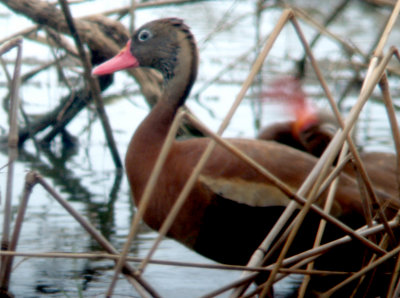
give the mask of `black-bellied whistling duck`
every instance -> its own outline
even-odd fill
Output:
[[[290,200],[266,179],[240,159],[232,155],[222,147],[216,146],[170,230],[168,235],[203,255],[219,262],[231,264],[246,264],[250,256],[266,235]],[[177,110],[186,100],[197,75],[198,55],[195,40],[189,29],[180,19],[168,18],[149,22],[137,30],[120,54],[96,68],[93,73],[99,75],[111,73],[129,67],[150,67],[160,71],[164,78],[163,96],[136,130],[129,145],[125,161],[127,174],[135,202],[139,203],[149,177]],[[144,215],[144,221],[155,230],[159,229],[175,200],[209,142],[209,138],[198,138],[181,141],[175,140],[157,183],[147,210]],[[313,167],[316,161],[313,156],[278,143],[257,140],[237,139],[229,139],[231,143],[257,161],[284,182],[294,189],[299,187]],[[337,194],[332,213],[355,228],[364,224],[361,201],[355,181],[343,175]],[[294,251],[301,251],[312,244],[314,238],[317,219],[310,215],[292,247]],[[351,270],[359,268],[362,257],[358,250],[355,254],[350,256],[352,262],[344,262]],[[338,231],[334,228],[330,227],[331,232]],[[352,243],[353,247],[358,247],[358,243]],[[342,260],[335,260],[335,266]],[[384,200],[386,196],[382,194],[380,198]],[[338,266],[339,270],[345,269]]]
[[[316,108],[307,100],[305,92],[301,88],[300,82],[293,78],[284,78],[272,83],[271,90],[267,94],[273,101],[279,99],[285,110],[294,119],[283,122],[274,123],[262,129],[256,138],[260,139],[278,142],[311,154],[317,157],[320,157],[339,128],[339,124],[333,115]],[[399,197],[399,187],[397,179],[397,162],[396,157],[393,153],[379,152],[361,152],[360,156],[368,173],[374,188],[387,193],[394,197]],[[342,170],[348,175],[354,178],[356,177],[356,171],[350,161]]]
[[[297,149],[311,154],[317,157],[320,157],[332,139],[338,128],[337,124],[331,115],[327,114],[319,113],[313,111],[301,110],[304,112],[293,120],[289,120],[284,122],[278,122],[263,128],[257,136],[258,139],[267,140],[273,140]]]
[[[266,91],[261,94],[263,102],[275,102],[281,105],[286,114],[294,119],[283,122],[278,122],[261,129],[257,137],[258,139],[269,140],[273,140],[297,149],[311,154],[317,157],[321,156],[339,127],[337,122],[333,115],[323,111],[311,104],[302,88],[300,80],[294,77],[282,77],[272,82]]]

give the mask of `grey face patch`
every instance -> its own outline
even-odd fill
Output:
[[[175,76],[175,70],[178,62],[177,61],[177,57],[179,50],[179,48],[174,48],[173,50],[168,53],[170,53],[168,58],[161,59],[156,62],[155,68],[159,70],[163,75],[164,79],[166,83],[170,80]]]

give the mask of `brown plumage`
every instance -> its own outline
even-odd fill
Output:
[[[324,117],[320,118],[320,115],[316,115],[316,118],[309,119],[306,123],[299,125],[297,119],[288,121],[275,123],[268,126],[261,130],[257,137],[258,139],[267,140],[273,140],[297,149],[311,154],[317,157],[320,157],[330,142],[337,130],[337,124],[326,119]]]
[[[309,110],[306,105],[298,104],[293,120],[271,124],[261,130],[257,137],[258,139],[278,142],[313,155],[313,156],[320,157],[328,145],[339,128],[338,123],[331,114],[325,113],[316,109]],[[384,152],[361,152],[360,157],[370,178],[374,188],[387,193],[394,197],[399,197],[399,186],[397,176],[397,159],[395,154]],[[351,161],[349,161],[344,168],[343,171],[352,178],[356,178],[357,173]],[[289,100],[286,104],[290,105],[292,104]]]
[[[241,160],[218,145],[214,150],[170,230],[168,235],[200,253],[219,262],[234,264],[245,264],[254,250],[265,236],[289,201],[284,195],[265,178]],[[157,20],[146,24],[137,30],[126,48],[115,58],[94,69],[95,74],[104,74],[128,67],[151,67],[161,72],[164,78],[164,95],[137,129],[129,145],[125,162],[127,174],[135,202],[139,203],[145,187],[177,110],[185,101],[196,78],[198,58],[195,41],[187,26],[179,19],[172,18]],[[144,221],[155,230],[159,229],[180,191],[210,140],[206,137],[181,141],[176,140],[173,144],[154,191],[148,208],[144,216]],[[299,187],[313,167],[316,161],[313,156],[278,143],[257,140],[229,139],[231,143],[257,161],[284,182],[294,189]],[[355,228],[364,224],[362,207],[358,188],[353,180],[343,174],[332,213]],[[318,216],[310,215],[301,229],[293,246],[293,251],[301,251],[312,244]],[[362,258],[358,250],[355,254],[351,254],[352,263],[337,261],[332,269],[345,269],[354,270],[360,267]],[[334,238],[340,234],[335,228],[328,227],[329,238]],[[385,201],[389,197],[381,193],[380,198]],[[336,251],[324,260],[331,260]],[[352,243],[353,247],[360,249],[358,243]]]
[[[277,122],[261,129],[257,137],[258,139],[267,140],[273,140],[297,149],[311,154],[319,158],[328,145],[339,126],[334,116],[329,113],[319,109],[308,100],[306,92],[304,91],[300,80],[294,77],[288,76],[283,76],[271,82],[268,87],[260,96],[260,101],[265,103],[274,102],[279,105],[286,115],[293,119],[283,122]]]

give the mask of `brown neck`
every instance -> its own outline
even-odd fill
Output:
[[[140,125],[137,129],[130,143],[126,157],[126,168],[134,193],[135,200],[139,200],[141,196],[143,189],[135,189],[135,186],[141,186],[145,185],[150,174],[153,169],[156,160],[163,145],[171,125],[176,114],[177,110],[184,101],[192,83],[187,75],[186,84],[175,78],[167,83],[163,96]]]
[[[138,139],[139,142],[143,143],[144,146],[149,147],[161,147],[168,132],[172,122],[174,118],[178,107],[169,104],[169,102],[165,100],[160,100],[152,109],[148,116],[144,120],[137,129],[132,139]]]
[[[149,114],[137,129],[130,143],[126,157],[126,168],[136,201],[140,198],[142,191],[141,186],[145,185],[150,174],[153,169],[156,160],[162,147],[178,108],[183,105],[195,80],[197,73],[197,50],[193,38],[182,32],[178,32],[181,42],[178,48],[176,59],[177,63],[170,69],[163,73],[165,82],[162,97]]]
[[[198,55],[196,46],[192,36],[180,31],[177,36],[181,41],[177,53],[176,59],[177,63],[173,64],[173,68],[163,73],[164,77],[164,88],[162,97],[139,127],[136,132],[134,139],[139,138],[139,142],[143,142],[148,146],[155,146],[158,148],[162,145],[178,108],[183,105],[189,93],[196,78],[198,63]],[[166,74],[173,74],[167,76]]]
[[[139,203],[141,197],[145,186],[152,171],[167,134],[176,112],[176,110],[165,101],[159,101],[153,108],[151,112],[139,126],[131,140],[126,154],[125,161],[126,172],[133,192],[133,196],[136,202]]]

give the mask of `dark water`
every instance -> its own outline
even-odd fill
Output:
[[[67,127],[71,133],[79,137],[79,148],[73,152],[63,152],[60,140],[56,141],[47,152],[37,152],[31,141],[27,143],[16,164],[13,203],[14,216],[22,192],[25,174],[32,169],[37,171],[78,211],[98,228],[116,248],[122,249],[134,211],[125,177],[118,179],[99,123],[93,111],[85,110]],[[212,1],[190,5],[138,11],[136,20],[138,25],[156,18],[177,15],[184,18],[192,28],[198,40],[201,51],[201,64],[198,81],[192,93],[202,90],[198,100],[189,100],[188,105],[197,116],[212,129],[216,130],[230,107],[248,72],[250,63],[254,58],[254,50],[242,62],[237,62],[232,70],[224,72],[215,83],[203,90],[203,85],[237,57],[249,51],[255,43],[256,28],[255,5],[245,1]],[[95,297],[104,295],[113,274],[113,262],[106,260],[26,258],[19,257],[14,263],[15,268],[12,276],[11,291],[18,297]],[[39,186],[36,186],[30,199],[17,251],[28,252],[95,252],[101,249],[73,218]],[[143,276],[163,297],[197,297],[228,283],[239,276],[240,272],[155,265],[150,265]],[[352,4],[332,27],[333,31],[367,52],[373,43],[380,26],[390,10],[368,6],[357,1]],[[125,149],[134,130],[149,110],[141,96],[135,95],[108,105],[107,109],[120,155],[124,156]],[[68,93],[67,89],[59,84],[55,70],[51,69],[35,77],[20,90],[25,111],[31,114],[46,112],[57,104],[60,97]],[[260,112],[251,92],[257,93],[260,89],[255,86],[237,112],[225,135],[237,137],[253,137],[256,132],[257,115],[261,115],[259,120],[264,125],[285,117],[279,107],[263,105]],[[369,150],[394,151],[384,109],[380,104],[370,103],[362,114],[357,139]],[[287,26],[282,32],[267,61],[262,76],[264,80],[276,78],[283,74],[296,72],[294,60],[302,57],[301,47],[291,26]],[[343,66],[337,61],[348,61],[339,45],[324,37],[316,46],[315,51],[335,96],[339,97],[345,83],[352,75],[347,65]],[[159,259],[205,263],[212,263],[172,240],[165,239],[153,258]],[[144,257],[157,234],[143,225],[140,232],[131,247],[131,256]],[[1,37],[9,36],[11,27],[16,31],[31,25],[23,17],[14,15],[1,5],[0,12],[5,15],[0,21],[5,23],[0,26]],[[86,5],[76,6],[74,12],[77,16],[126,5],[125,1],[89,1]],[[52,59],[52,54],[42,46],[24,41],[24,57],[46,61]],[[272,30],[282,12],[281,8],[271,8],[263,14],[260,30],[262,36]],[[115,75],[115,83],[104,95],[118,93],[120,89],[137,90],[134,81],[121,72]],[[116,297],[134,297],[138,296],[124,278],[120,276],[115,292]],[[320,1],[311,2],[304,7],[318,20],[322,20],[322,14],[332,10],[333,4],[327,4],[319,9]],[[322,92],[311,72],[307,77],[307,91],[313,99],[323,98]],[[7,168],[0,170],[0,194],[4,199]],[[344,114],[356,100],[354,93],[347,96],[343,104]],[[291,287],[291,282],[286,282],[277,287],[277,295],[284,295]],[[4,132],[8,131],[7,117],[2,109],[0,119],[0,129]],[[316,32],[302,21],[301,26],[309,38]],[[7,154],[3,152],[0,156],[0,167],[7,163]],[[320,100],[316,103],[323,108],[328,106],[327,101]],[[223,28],[220,32],[212,33],[220,24]],[[24,64],[23,73],[33,66]],[[0,93],[6,95],[7,89],[2,86]],[[1,73],[1,82],[5,83],[5,76]],[[224,14],[230,17],[224,22]],[[12,59],[11,53],[6,59]],[[128,25],[126,17],[123,22]]]

